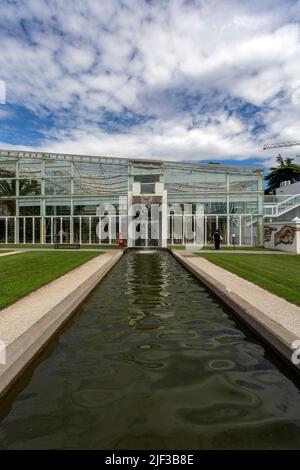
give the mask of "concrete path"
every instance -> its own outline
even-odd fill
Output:
[[[45,345],[53,335],[63,324],[97,284],[122,256],[122,251],[116,253],[105,253],[93,259],[35,291],[6,308],[0,311],[0,340],[6,345],[6,364],[0,364],[0,394],[4,392],[7,387],[11,385],[21,371]]]
[[[291,358],[293,351],[292,345],[293,341],[300,339],[300,307],[299,307],[232,273],[214,264],[199,256],[193,254],[183,253],[175,250],[171,253],[190,270],[223,302],[227,305],[245,321],[258,334],[262,337],[286,359],[291,363]]]
[[[1,250],[0,253],[0,257],[8,256],[13,255],[20,253],[24,252],[22,251],[24,250],[21,250],[17,251],[12,251],[1,253]]]

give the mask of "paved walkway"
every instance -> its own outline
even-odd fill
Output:
[[[4,342],[6,347],[6,365],[0,365],[0,394],[6,389],[22,370],[68,318],[89,293],[118,260],[122,255],[121,250],[117,253],[106,253],[94,258],[75,269],[33,292],[4,309],[0,311],[0,340]]]
[[[1,254],[1,250],[13,250],[11,251],[15,253],[17,252],[38,251],[53,251],[57,252],[64,251],[73,252],[71,251],[78,252],[100,252],[98,253],[105,252],[110,252],[115,253],[120,251],[121,250],[117,248],[115,249],[107,249],[103,248],[99,249],[91,248],[86,248],[74,249],[76,248],[69,249],[65,248],[67,249],[43,248],[0,248],[0,252]]]
[[[8,256],[10,255],[14,255],[20,253],[21,253],[25,250],[12,251],[1,253],[1,249],[0,252],[0,257]]]

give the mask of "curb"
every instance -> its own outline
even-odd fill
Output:
[[[15,383],[26,368],[39,354],[44,349],[54,336],[64,325],[71,317],[80,304],[83,303],[86,298],[90,293],[120,259],[123,253],[113,253],[109,260],[86,279],[83,282],[80,286],[76,288],[57,304],[52,308],[41,318],[10,344],[7,346],[6,353],[7,363],[0,366],[0,397],[5,394]],[[66,273],[63,277],[70,273]]]
[[[225,285],[213,278],[204,271],[198,267],[196,268],[189,263],[187,259],[175,252],[171,251],[172,255],[188,270],[203,283],[208,290],[223,304],[228,307],[238,317],[258,336],[269,346],[295,371],[300,374],[300,364],[296,365],[292,363],[291,358],[294,351],[291,347],[293,341],[300,339],[297,336],[275,321],[270,318],[266,314],[234,292],[228,290]]]

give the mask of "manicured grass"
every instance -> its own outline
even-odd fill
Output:
[[[244,254],[221,254],[199,253],[198,255],[219,266],[232,272],[289,301],[300,306],[300,255],[281,254],[279,255],[267,254],[254,254],[250,255]]]
[[[119,248],[118,244],[104,244],[98,245],[100,244],[97,244],[93,245],[81,245],[81,248],[84,249],[90,249],[88,248],[94,249],[98,249],[102,250],[109,249],[119,249]]]
[[[277,251],[279,250],[267,249],[263,247],[253,247],[241,246],[237,245],[235,246],[221,245],[220,248],[222,250],[232,250],[251,251]],[[207,246],[203,246],[203,250],[215,250],[215,247],[212,245],[205,245]]]
[[[170,249],[177,250],[185,250],[185,245],[168,245],[169,250]]]
[[[0,309],[23,297],[29,293],[57,278],[71,270],[99,255],[101,253],[85,252],[28,252],[21,253],[11,256],[0,257],[0,273],[1,278],[0,289]]]

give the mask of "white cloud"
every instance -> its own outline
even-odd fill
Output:
[[[296,105],[292,98],[299,72],[300,54],[300,2],[270,1],[209,0],[205,2],[176,0],[160,2],[143,2],[139,0],[104,0],[100,2],[76,0],[69,2],[38,0],[29,0],[24,4],[2,3],[0,10],[0,21],[2,25],[0,62],[1,78],[6,82],[8,104],[27,107],[43,119],[47,112],[54,118],[41,146],[49,150],[186,159],[235,158],[242,159],[252,156],[265,158],[261,150],[264,140],[299,138],[300,104]],[[246,116],[243,106],[253,107],[252,114]],[[115,128],[113,134],[105,131],[108,125]],[[112,115],[111,122],[103,123],[108,114]]]
[[[59,55],[59,61],[62,67],[66,69],[70,73],[74,73],[83,72],[89,70],[92,66],[95,59],[95,53],[91,48],[87,47],[76,46],[70,45],[64,45]]]

